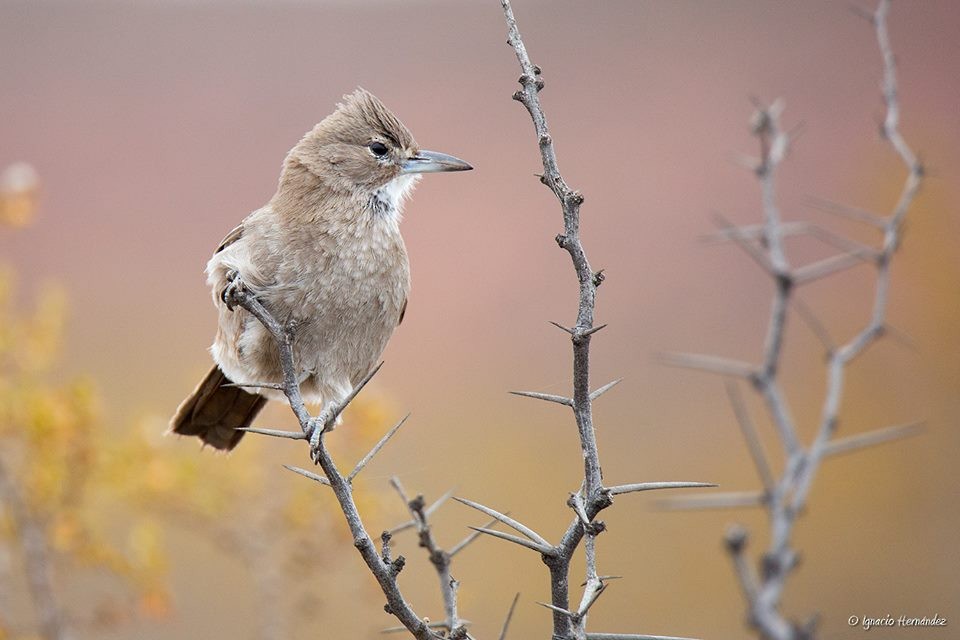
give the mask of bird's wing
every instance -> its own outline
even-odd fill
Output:
[[[401,308],[397,325],[398,327],[403,321],[407,307],[408,300],[409,299],[405,298]]]
[[[214,254],[219,253],[232,244],[239,240],[243,236],[244,230],[244,225],[242,222],[231,230],[221,242],[214,253]]]

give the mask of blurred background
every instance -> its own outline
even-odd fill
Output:
[[[4,170],[0,350],[0,456],[6,476],[0,523],[0,638],[39,637],[35,589],[47,582],[76,638],[245,638],[372,637],[395,621],[382,612],[383,597],[356,555],[328,491],[279,467],[307,462],[302,445],[249,438],[230,456],[200,450],[195,441],[162,436],[173,410],[207,369],[215,319],[202,271],[210,252],[236,223],[271,197],[285,152],[357,85],[370,89],[401,117],[423,147],[455,154],[477,167],[471,174],[425,178],[407,208],[403,228],[412,263],[413,289],[406,318],[385,352],[386,365],[333,438],[342,466],[351,465],[401,414],[413,413],[405,429],[366,471],[357,490],[371,532],[405,521],[405,507],[387,486],[391,474],[429,501],[449,490],[511,513],[555,540],[571,518],[565,500],[582,473],[574,423],[563,408],[509,396],[511,388],[567,394],[571,386],[569,343],[548,321],[573,323],[577,292],[568,257],[552,241],[562,224],[557,202],[536,180],[540,160],[528,116],[511,98],[519,73],[497,1],[232,2],[6,2],[0,3],[0,171]],[[624,378],[595,408],[600,450],[608,483],[671,480],[715,481],[725,490],[755,489],[759,485],[718,378],[658,365],[658,352],[693,351],[757,361],[772,289],[765,276],[734,247],[703,244],[717,210],[739,224],[760,220],[758,185],[737,158],[758,153],[748,128],[752,98],[786,100],[785,125],[804,128],[779,176],[780,202],[786,219],[809,219],[863,241],[877,242],[871,231],[804,205],[811,195],[886,213],[899,195],[904,169],[879,136],[881,63],[872,29],[841,2],[588,2],[517,0],[515,11],[532,58],[544,69],[544,100],[565,178],[584,193],[583,238],[594,267],[606,269],[596,319],[609,325],[593,342],[594,383]],[[956,552],[960,390],[960,121],[957,117],[960,6],[950,0],[894,4],[889,25],[899,65],[904,135],[930,168],[893,267],[890,322],[913,341],[883,340],[851,366],[839,434],[924,419],[922,435],[824,463],[794,539],[804,558],[784,594],[784,611],[799,618],[820,610],[825,637],[859,637],[867,632],[846,627],[848,616],[942,616],[949,626],[915,632],[915,637],[948,638],[960,623],[960,556]],[[591,612],[591,630],[716,638],[745,637],[743,604],[720,539],[728,523],[741,522],[752,532],[755,553],[767,540],[764,515],[754,510],[682,514],[657,509],[657,495],[619,497],[599,543],[601,573],[622,575]],[[495,637],[514,592],[521,591],[513,637],[548,637],[549,576],[536,554],[484,538],[455,559],[463,614],[476,637]],[[812,438],[824,389],[822,349],[809,331],[792,317],[783,376],[802,435]],[[839,341],[867,322],[874,271],[860,267],[805,289],[802,296]],[[443,616],[433,571],[409,531],[396,540],[409,561],[400,581],[419,614]],[[435,534],[450,547],[484,518],[452,502],[435,515]],[[774,459],[780,449],[760,405],[749,405]],[[284,406],[263,413],[263,426],[293,426]],[[797,261],[823,252],[808,242],[789,246]],[[870,638],[902,638],[907,629],[874,629]],[[31,530],[48,553],[23,553]]]

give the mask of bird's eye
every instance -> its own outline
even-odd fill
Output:
[[[387,154],[388,150],[387,146],[380,142],[375,142],[369,143],[368,147],[373,154],[378,157],[382,157]]]

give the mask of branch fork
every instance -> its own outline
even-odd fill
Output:
[[[672,508],[699,508],[761,507],[768,511],[771,531],[769,547],[760,554],[758,572],[747,559],[748,532],[740,526],[729,529],[724,540],[747,605],[749,623],[766,640],[807,640],[816,636],[816,616],[801,623],[788,620],[778,609],[787,578],[800,561],[800,555],[791,546],[792,529],[805,508],[809,492],[821,462],[831,456],[857,451],[916,434],[918,424],[900,425],[836,439],[847,365],[885,334],[891,258],[900,243],[903,220],[918,190],[925,171],[899,132],[899,108],[894,58],[886,26],[890,0],[880,0],[875,11],[856,10],[873,25],[883,61],[882,92],[886,110],[880,131],[908,170],[898,201],[887,217],[824,201],[812,201],[813,206],[871,225],[883,234],[880,250],[864,246],[806,224],[782,222],[775,193],[776,173],[789,148],[790,136],[781,129],[782,101],[766,107],[758,103],[751,125],[762,150],[755,171],[760,184],[764,224],[737,228],[720,218],[721,238],[733,241],[772,277],[775,292],[760,366],[693,354],[669,356],[668,363],[726,375],[728,397],[762,484],[763,490],[686,497],[665,503]],[[827,352],[827,382],[816,436],[809,445],[802,445],[778,379],[788,310],[791,303],[820,340]],[[873,310],[869,322],[847,342],[837,345],[812,311],[795,297],[796,288],[864,262],[872,263],[876,276]],[[775,477],[742,399],[735,378],[746,379],[762,397],[782,443],[787,459],[782,475]],[[808,234],[841,249],[843,253],[800,267],[792,267],[784,250],[783,238],[794,233]]]

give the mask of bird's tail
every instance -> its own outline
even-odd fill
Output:
[[[230,382],[219,368],[216,364],[199,384],[189,397],[181,403],[170,423],[171,432],[183,435],[196,435],[205,443],[217,449],[229,451],[234,448],[245,433],[235,429],[239,427],[248,427],[267,401],[263,396],[250,393],[238,387],[222,386]]]

